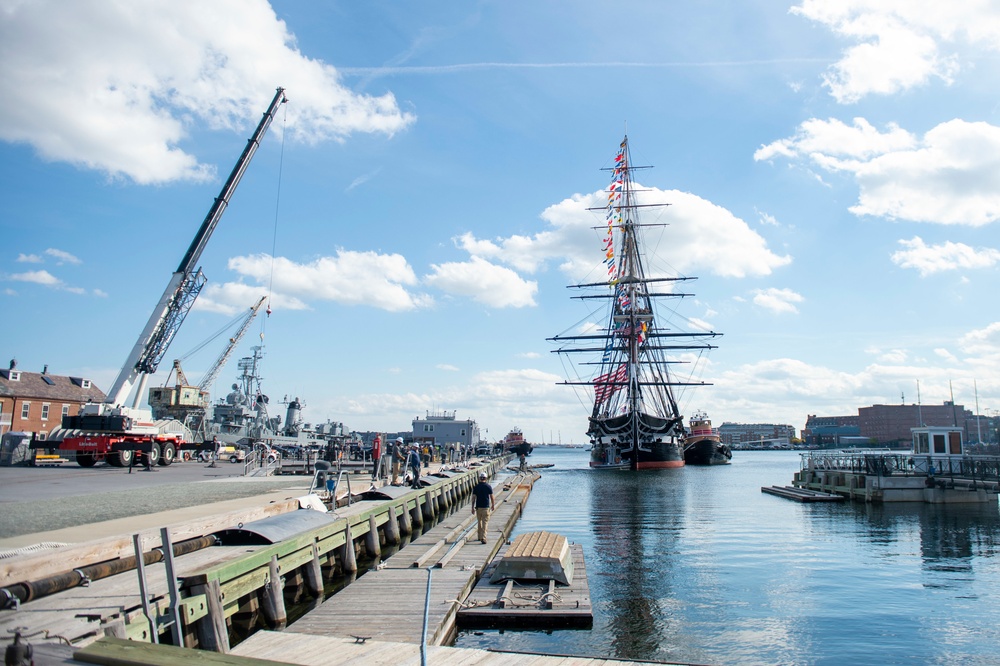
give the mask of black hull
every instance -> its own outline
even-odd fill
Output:
[[[705,439],[692,442],[686,445],[684,449],[684,459],[686,464],[693,465],[719,465],[730,464],[732,455],[730,448],[726,445],[711,439]]]
[[[590,467],[596,469],[636,469],[641,470],[678,468],[684,466],[685,462],[681,446],[677,441],[654,443],[638,450],[638,460],[633,468],[633,462],[634,450],[630,448],[622,450],[619,445],[610,445],[594,444],[591,453]]]
[[[638,412],[633,420],[632,414],[609,418],[591,418],[589,434],[592,438],[591,467],[603,469],[660,469],[681,467],[685,465],[682,446],[676,435],[681,418],[664,418]],[[634,444],[636,433],[638,437],[638,452]]]

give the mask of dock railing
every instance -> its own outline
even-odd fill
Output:
[[[842,451],[813,451],[801,454],[801,471],[838,471],[880,476],[922,476],[964,481],[978,481],[1000,485],[1000,456],[966,456],[919,454],[908,452],[891,452],[883,450],[846,450]]]

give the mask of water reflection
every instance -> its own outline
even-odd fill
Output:
[[[595,568],[604,573],[603,585],[612,656],[625,659],[647,659],[661,651],[664,643],[671,644],[676,628],[664,608],[671,603],[673,578],[679,569],[677,539],[685,509],[683,487],[667,476],[678,476],[677,469],[638,475],[625,471],[605,471],[591,475],[593,550],[596,556]]]
[[[856,505],[859,518],[868,524],[872,543],[895,549],[898,543],[912,534],[917,537],[922,568],[931,575],[924,577],[923,586],[934,588],[968,587],[975,583],[973,562],[978,558],[993,558],[1000,552],[1000,508],[995,501],[983,504],[953,505],[931,505],[904,503]]]

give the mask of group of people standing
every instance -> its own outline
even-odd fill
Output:
[[[418,447],[412,443],[408,448],[401,436],[386,445],[386,451],[382,450],[381,437],[376,437],[373,443],[372,454],[373,465],[372,476],[373,481],[384,477],[388,479],[391,475],[390,483],[395,486],[402,485],[401,478],[405,478],[405,471],[409,470],[412,475],[410,485],[414,488],[421,488],[419,480],[421,467],[423,463]]]
[[[415,443],[406,448],[404,439],[400,437],[389,443],[383,452],[381,437],[376,437],[373,443],[372,453],[373,467],[372,480],[391,475],[391,485],[402,485],[400,480],[404,465],[412,476],[410,484],[413,489],[421,489],[420,478],[421,467],[428,463]],[[492,486],[488,483],[486,472],[480,472],[478,476],[479,482],[473,489],[472,512],[477,516],[478,530],[477,535],[480,543],[487,544],[487,533],[490,513],[495,509],[495,505]],[[464,452],[460,453],[458,449],[449,447],[449,462],[455,462],[458,455],[464,458]],[[523,454],[520,461],[524,467]]]

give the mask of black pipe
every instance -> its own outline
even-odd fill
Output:
[[[23,603],[105,578],[137,568],[135,555],[78,568],[34,581],[25,581],[14,584],[0,590],[0,606],[5,608],[19,603]],[[208,535],[179,542],[173,545],[173,553],[175,557],[184,555],[220,543],[214,535]],[[143,562],[147,565],[162,561],[163,557],[162,546],[143,553]]]

